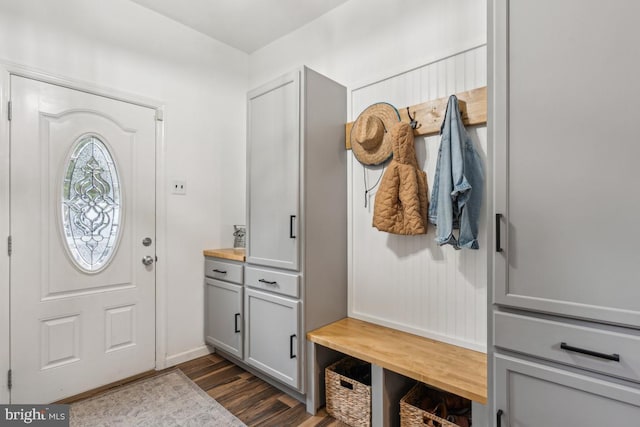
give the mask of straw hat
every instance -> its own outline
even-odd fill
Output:
[[[353,153],[358,161],[365,165],[378,165],[384,162],[392,156],[392,145],[390,131],[392,125],[400,121],[400,116],[396,108],[390,104],[386,103],[376,103],[366,108],[357,118],[352,127],[350,135],[351,144]]]

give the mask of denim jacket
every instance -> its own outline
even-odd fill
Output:
[[[428,213],[429,221],[437,226],[436,241],[439,245],[451,244],[457,249],[464,247],[472,249],[479,249],[477,237],[483,189],[484,177],[482,162],[474,148],[473,144],[464,127],[459,110],[457,97],[453,94],[449,99],[445,117],[441,127],[441,141]],[[459,236],[457,240],[453,233],[453,229],[459,229]]]

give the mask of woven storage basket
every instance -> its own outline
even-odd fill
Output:
[[[329,415],[353,427],[365,427],[371,425],[371,364],[353,358],[347,357],[327,367],[325,371],[326,401],[326,410]],[[358,378],[349,378],[354,376]]]
[[[447,395],[452,396],[451,394],[432,389],[421,383],[417,383],[400,401],[400,423],[401,427],[433,426],[436,427],[459,427],[459,425],[438,416],[434,412],[442,414],[442,411],[436,411],[436,407],[427,408],[426,410],[421,407],[425,400],[430,401],[432,405],[437,405],[444,401]],[[456,396],[455,399],[461,399],[470,405],[470,401]]]

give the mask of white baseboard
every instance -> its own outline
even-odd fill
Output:
[[[179,364],[185,362],[207,355],[212,353],[212,351],[208,346],[204,345],[199,347],[183,352],[173,355],[167,356],[165,362],[165,367],[171,367]]]

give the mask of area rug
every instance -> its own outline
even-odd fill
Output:
[[[191,426],[195,427],[210,426],[247,426],[200,388],[180,371],[176,369],[151,378],[141,380],[109,391],[103,394],[72,404],[70,410],[70,427],[143,426]]]

